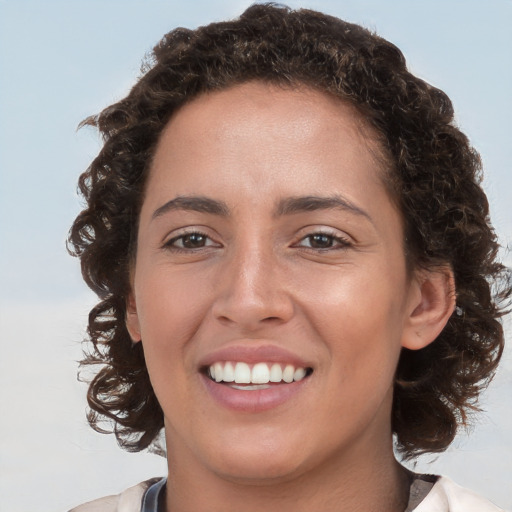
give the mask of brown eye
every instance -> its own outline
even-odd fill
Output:
[[[329,248],[333,246],[335,241],[334,237],[324,234],[315,234],[307,237],[309,239],[309,243],[310,247],[320,249],[324,249]]]
[[[198,232],[192,232],[188,233],[182,234],[173,238],[166,243],[165,243],[164,247],[170,250],[184,251],[185,250],[195,250],[218,245],[206,235],[202,233]]]
[[[199,233],[194,233],[186,235],[181,237],[181,243],[182,247],[192,249],[204,247],[206,245],[207,237]]]
[[[345,249],[351,245],[349,241],[341,237],[325,233],[313,233],[306,236],[300,241],[299,246],[311,249],[322,250],[335,249]]]

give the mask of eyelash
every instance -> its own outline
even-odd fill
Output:
[[[344,250],[351,246],[350,241],[343,237],[328,232],[318,231],[308,234],[300,239],[298,243],[294,245],[309,251],[320,252],[324,252],[336,250]],[[212,241],[210,237],[205,233],[200,231],[192,231],[183,233],[172,238],[163,245],[163,247],[174,252],[182,252],[186,253],[199,251],[216,244],[207,244],[208,240]],[[203,237],[205,240],[205,244],[198,247],[182,247],[175,245],[179,240],[183,245],[185,238],[190,238],[195,236]],[[312,247],[311,244],[314,237],[324,237],[330,240],[331,245],[328,247]],[[309,240],[310,245],[306,246],[300,244],[305,240]]]
[[[181,239],[182,243],[188,237],[199,236],[211,241],[211,238],[206,234],[202,232],[198,231],[192,231],[190,232],[186,232],[176,236],[164,243],[163,247],[174,252],[183,252],[187,253],[192,251],[196,251],[204,249],[210,245],[205,245],[198,247],[192,248],[194,247],[180,247],[174,244]]]
[[[300,239],[299,243],[297,245],[307,250],[311,250],[317,252],[323,252],[335,250],[342,250],[346,249],[351,246],[350,241],[346,238],[340,236],[329,232],[318,231],[316,232],[310,233]],[[333,245],[327,247],[319,248],[311,247],[311,245],[307,246],[299,245],[301,241],[302,242],[309,239],[310,243],[314,237],[325,237],[329,239]]]

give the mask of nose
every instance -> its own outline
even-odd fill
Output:
[[[270,249],[265,250],[253,245],[252,247],[240,248],[230,261],[226,261],[224,267],[219,275],[218,289],[213,307],[213,313],[216,319],[222,323],[234,325],[244,331],[255,331],[265,326],[283,324],[290,320],[294,313],[294,306],[292,298],[286,285],[286,274]]]

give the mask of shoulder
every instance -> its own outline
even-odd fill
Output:
[[[68,512],[140,512],[142,502],[144,495],[149,487],[160,480],[160,478],[155,478],[140,483],[127,489],[118,495],[107,496],[78,506]]]
[[[472,491],[459,486],[447,477],[439,477],[438,479],[424,500],[415,508],[413,512],[506,512]]]

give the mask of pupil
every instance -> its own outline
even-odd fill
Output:
[[[316,235],[312,235],[311,239],[310,241],[312,246],[318,248],[322,248],[331,247],[332,243],[331,237],[327,235],[318,234]]]
[[[196,248],[204,246],[205,238],[203,235],[199,234],[189,234],[191,235],[187,235],[183,240],[183,243],[184,247],[189,248]]]

